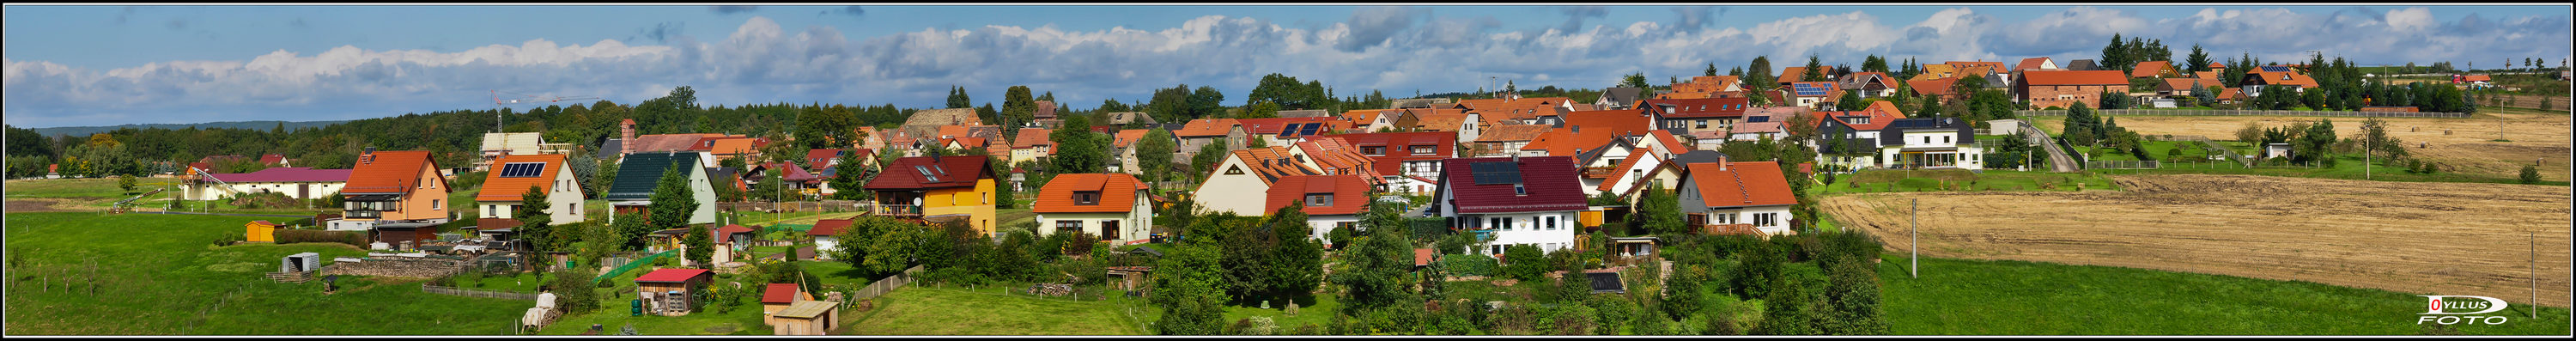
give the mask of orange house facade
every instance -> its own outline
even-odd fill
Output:
[[[368,151],[360,155],[351,172],[349,184],[340,191],[344,201],[343,218],[329,224],[332,230],[365,230],[380,224],[405,223],[440,224],[452,219],[452,203],[446,202],[452,189],[439,172],[428,151]]]

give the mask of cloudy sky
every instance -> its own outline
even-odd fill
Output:
[[[11,126],[35,127],[256,120],[341,120],[455,109],[492,108],[491,90],[537,95],[594,96],[631,104],[688,84],[706,105],[807,102],[940,106],[951,84],[967,87],[977,102],[999,102],[1006,86],[1027,85],[1077,107],[1092,107],[1109,98],[1134,102],[1176,84],[1215,86],[1236,106],[1262,75],[1275,72],[1320,81],[1344,97],[1378,89],[1391,96],[1475,90],[1493,77],[1523,86],[1605,87],[1626,73],[1643,72],[1659,83],[1671,76],[1698,75],[1709,62],[1726,69],[1766,54],[1781,68],[1818,54],[1828,64],[1858,65],[1863,55],[1877,54],[1924,61],[2095,58],[2113,33],[2162,39],[2179,60],[2197,43],[2222,58],[2250,53],[2270,61],[2302,58],[2309,49],[2377,65],[2450,61],[2482,67],[2537,57],[2558,61],[2571,55],[2570,6],[1573,6],[653,6],[9,6],[5,12],[5,91],[0,111]]]

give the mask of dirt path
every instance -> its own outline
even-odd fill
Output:
[[[2413,293],[2490,296],[2516,302],[2530,301],[2531,235],[2536,234],[2540,303],[2564,308],[2570,304],[2569,187],[2490,184],[2381,182],[2235,175],[2116,176],[2124,191],[1982,193],[1890,193],[1827,197],[1819,207],[1842,224],[1876,233],[1892,250],[1908,250],[1907,199],[1921,199],[1921,251],[1928,256],[2115,266],[2311,282]]]
[[[2521,167],[2538,161],[2543,179],[2563,181],[2570,179],[2571,116],[2566,114],[2528,113],[2509,113],[2490,111],[2471,118],[2383,118],[2389,125],[2390,135],[2406,143],[2411,154],[2451,167],[2445,171],[2506,177],[2518,176]],[[2215,140],[2234,140],[2234,133],[2250,122],[2259,122],[2266,127],[2281,127],[2297,121],[2320,121],[2319,117],[2233,116],[2118,116],[2118,126],[2144,134],[2196,135]],[[2348,137],[2360,132],[2364,118],[2332,118],[2337,133]],[[2032,117],[2032,123],[2055,128],[2063,125],[2063,117]],[[2495,142],[2500,138],[2511,142]]]
[[[56,200],[48,199],[10,199],[5,201],[5,211],[14,213],[37,212],[56,212],[65,211],[54,207]]]

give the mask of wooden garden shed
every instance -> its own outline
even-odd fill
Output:
[[[666,316],[686,316],[695,304],[692,298],[694,292],[703,288],[713,280],[712,271],[701,269],[659,269],[641,276],[635,279],[639,297],[645,301],[648,312]]]
[[[831,301],[809,301],[797,302],[773,315],[777,322],[772,324],[774,335],[826,335],[828,331],[841,322],[838,310],[839,302]]]

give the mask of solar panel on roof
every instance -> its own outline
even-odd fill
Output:
[[[541,176],[545,163],[506,163],[501,171],[499,177],[508,178],[533,177]]]
[[[2288,72],[2290,68],[2279,66],[2263,66],[2259,68],[2265,72]]]
[[[1746,122],[1753,123],[1768,122],[1770,117],[1766,116],[1752,116],[1748,117]]]
[[[1312,135],[1321,131],[1324,125],[1323,123],[1311,123],[1301,130],[1301,135]]]
[[[1470,164],[1474,184],[1521,184],[1521,173],[1517,163],[1505,161],[1479,162]]]
[[[914,169],[925,178],[925,182],[940,182],[934,173],[925,166],[915,165]]]

